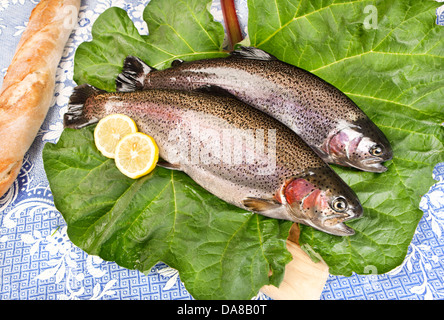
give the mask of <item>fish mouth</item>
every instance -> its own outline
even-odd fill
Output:
[[[350,167],[369,172],[379,173],[383,173],[389,169],[381,163],[387,161],[391,159],[386,160],[378,158],[369,158],[360,161],[357,163],[355,163],[349,160],[349,159],[341,161],[341,164]]]
[[[355,234],[355,230],[345,224],[341,222],[342,223],[337,223],[330,227],[328,227],[321,230],[325,232],[336,236],[351,236]]]
[[[383,165],[382,162],[387,160],[383,160],[379,158],[369,158],[361,161],[359,166],[356,166],[360,169],[361,169],[365,170],[369,172],[381,173],[387,171],[388,168]]]
[[[327,216],[322,217],[313,213],[319,212],[317,207],[311,208],[311,212],[312,219],[305,215],[302,215],[294,210],[291,206],[288,206],[291,215],[299,222],[310,226],[316,229],[329,234],[337,236],[351,236],[355,234],[355,230],[345,224],[344,222],[356,219],[362,216],[362,208],[356,212],[346,213],[341,213],[331,214]]]
[[[344,217],[338,214],[340,221],[337,220],[338,217],[332,216],[322,221],[315,221],[308,219],[303,222],[303,223],[312,227],[320,231],[336,236],[351,236],[355,234],[355,230],[343,223],[348,220],[354,219],[354,217],[341,218]]]
[[[356,219],[360,217],[362,213],[357,214],[335,214],[324,218],[321,223],[322,227],[321,228],[318,224],[317,228],[325,232],[338,236],[350,236],[355,234],[355,230],[345,224],[344,222]]]

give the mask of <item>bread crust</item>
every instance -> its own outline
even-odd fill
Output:
[[[55,83],[55,74],[68,38],[75,24],[80,5],[80,0],[41,0],[33,10],[26,28],[21,37],[14,56],[5,76],[0,94],[0,197],[5,194],[16,178],[19,173],[24,156],[34,140],[46,116],[53,98]]]

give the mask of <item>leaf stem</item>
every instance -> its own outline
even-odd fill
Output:
[[[228,50],[231,51],[234,49],[234,45],[239,42],[243,40],[242,34],[238,20],[235,7],[234,0],[221,0],[221,6],[225,25],[229,40],[229,46]]]

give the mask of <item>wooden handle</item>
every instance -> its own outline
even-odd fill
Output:
[[[262,287],[261,291],[270,297],[275,300],[319,300],[329,274],[329,269],[324,261],[314,263],[307,254],[301,248],[297,243],[298,236],[299,234],[297,224],[294,224],[291,230],[289,238],[287,240],[287,248],[293,257],[292,261],[286,265],[284,278],[279,288],[269,285]]]

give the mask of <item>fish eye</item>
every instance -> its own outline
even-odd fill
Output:
[[[383,152],[383,150],[382,146],[381,146],[377,144],[373,146],[372,146],[369,151],[371,155],[376,156],[381,156]]]
[[[338,212],[342,212],[346,210],[347,210],[347,201],[342,197],[338,197],[333,200],[331,205],[333,210],[337,211]]]

